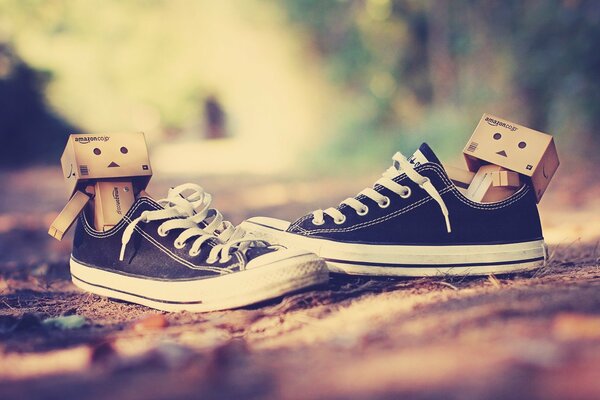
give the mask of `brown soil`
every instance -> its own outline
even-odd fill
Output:
[[[271,398],[394,399],[404,396],[420,399],[514,398],[535,399],[600,399],[600,251],[597,240],[599,190],[571,173],[569,181],[557,181],[541,206],[548,235],[562,238],[551,245],[551,260],[544,269],[528,274],[471,278],[383,279],[332,277],[329,286],[238,310],[200,314],[184,313],[169,314],[81,292],[70,283],[68,270],[69,238],[59,243],[46,235],[47,224],[63,201],[60,178],[54,170],[38,169],[0,175],[0,186],[14,188],[0,199],[0,398],[97,399]],[[231,179],[203,178],[203,185],[216,196],[216,205],[236,222],[247,216],[260,214],[291,218],[319,206],[329,206],[363,188],[373,177],[342,180],[325,179],[315,184],[302,181],[248,179],[233,188]],[[41,323],[47,318],[71,315],[85,316],[85,326],[66,330]],[[149,192],[163,193],[167,182],[155,181]],[[266,193],[271,202],[265,206],[256,200]]]

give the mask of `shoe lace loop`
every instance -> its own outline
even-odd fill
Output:
[[[451,233],[451,227],[448,208],[437,190],[428,178],[420,174],[402,153],[398,152],[393,156],[394,163],[383,173],[381,178],[376,181],[372,188],[366,188],[354,197],[348,198],[340,203],[338,207],[344,205],[348,206],[355,210],[357,214],[362,216],[368,214],[368,207],[357,198],[363,196],[376,202],[381,207],[388,207],[390,199],[374,189],[377,184],[397,194],[402,198],[408,198],[411,193],[410,188],[397,183],[393,179],[405,173],[408,178],[415,183],[437,202],[444,217],[446,225],[447,232]],[[318,225],[323,225],[325,215],[328,215],[336,221],[341,221],[345,220],[344,214],[337,208],[330,207],[324,210],[320,209],[313,212],[313,224]]]
[[[257,242],[257,239],[244,238],[245,232],[239,227],[235,227],[230,221],[225,221],[223,216],[218,210],[210,208],[212,196],[199,185],[188,183],[169,189],[167,197],[158,201],[163,208],[158,210],[144,211],[127,225],[122,234],[119,260],[123,262],[126,248],[138,224],[164,220],[159,229],[165,234],[174,229],[182,230],[174,241],[174,246],[180,248],[193,239],[189,252],[190,255],[198,255],[203,244],[211,240],[216,241],[211,250],[207,259],[208,264],[220,261],[225,262],[229,260],[232,249],[244,250],[253,242]]]

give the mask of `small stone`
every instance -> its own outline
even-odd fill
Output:
[[[137,321],[133,325],[133,330],[137,332],[142,332],[156,330],[160,330],[164,329],[169,326],[169,323],[165,316],[161,314],[155,314],[143,318]]]
[[[64,330],[78,329],[82,327],[86,324],[86,318],[78,315],[69,315],[67,316],[63,316],[52,318],[45,319],[42,323],[43,326],[46,327]]]

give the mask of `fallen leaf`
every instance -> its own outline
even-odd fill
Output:
[[[63,330],[79,329],[85,325],[87,321],[84,317],[77,315],[69,315],[67,316],[63,316],[52,318],[45,319],[42,323],[43,327],[53,328]]]

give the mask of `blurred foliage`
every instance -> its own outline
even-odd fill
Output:
[[[47,107],[43,90],[50,77],[48,72],[35,70],[23,63],[14,53],[10,47],[0,44],[0,166],[8,166],[13,167],[38,162],[49,162],[49,156],[59,154],[64,146],[65,139],[68,133],[74,131],[73,127],[64,121]]]
[[[18,159],[10,149],[21,136],[31,156],[42,155],[46,149],[55,156],[54,132],[67,130],[52,110],[86,130],[142,130],[161,136],[165,131],[171,135],[198,125],[204,111],[203,101],[216,94],[236,136],[240,131],[273,132],[255,137],[257,143],[296,147],[319,140],[320,146],[304,146],[317,157],[308,157],[306,165],[346,168],[345,161],[366,165],[401,148],[408,151],[425,139],[446,154],[457,154],[483,112],[489,112],[557,136],[560,149],[596,157],[600,136],[596,128],[600,123],[600,2],[592,0],[481,1],[469,0],[296,0],[235,2],[140,0],[128,1],[0,0],[0,41],[14,47],[19,55],[3,50],[11,71],[3,74],[0,58],[0,132],[2,164]],[[335,112],[323,119],[324,104],[336,104]],[[34,141],[35,130],[49,140],[47,146]]]
[[[330,147],[361,155],[373,148],[397,147],[400,140],[405,144],[429,138],[443,148],[449,144],[444,135],[455,137],[453,152],[459,149],[483,112],[491,112],[531,127],[557,135],[567,149],[584,152],[594,143],[593,150],[598,149],[600,113],[600,2],[571,0],[524,1],[518,0],[489,1],[459,0],[450,1],[384,0],[331,1],[309,0],[285,0],[285,6],[291,21],[308,32],[316,48],[328,61],[330,78],[346,89],[355,102],[354,110],[346,114],[359,117],[346,122],[345,135],[330,143]],[[597,157],[595,150],[588,154]],[[375,140],[368,132],[375,132]]]
[[[302,43],[287,24],[285,13],[279,4],[257,0],[234,1],[142,0],[121,1],[117,0],[0,0],[0,42],[10,43],[22,60],[32,68],[50,72],[52,78],[41,89],[52,108],[65,118],[88,132],[144,131],[151,146],[168,141],[196,141],[203,137],[215,137],[207,104],[218,104],[227,120],[221,136],[228,135],[247,142],[240,150],[261,148],[266,144],[281,148],[276,152],[255,156],[273,160],[273,166],[298,154],[298,148],[319,130],[324,99],[323,78],[317,67],[303,65],[306,55]],[[250,159],[253,153],[247,150],[243,155]]]
[[[181,126],[197,112],[198,102],[202,93],[199,75],[194,72],[200,57],[196,47],[197,37],[187,34],[188,20],[196,18],[197,8],[192,10],[182,2],[140,1],[123,2],[119,1],[11,0],[0,0],[0,32],[15,44],[20,56],[33,65],[53,72],[53,80],[47,89],[47,95],[59,111],[84,126],[97,130],[118,130],[131,127],[131,120],[140,121],[143,129],[153,129],[161,121],[163,129]]]

